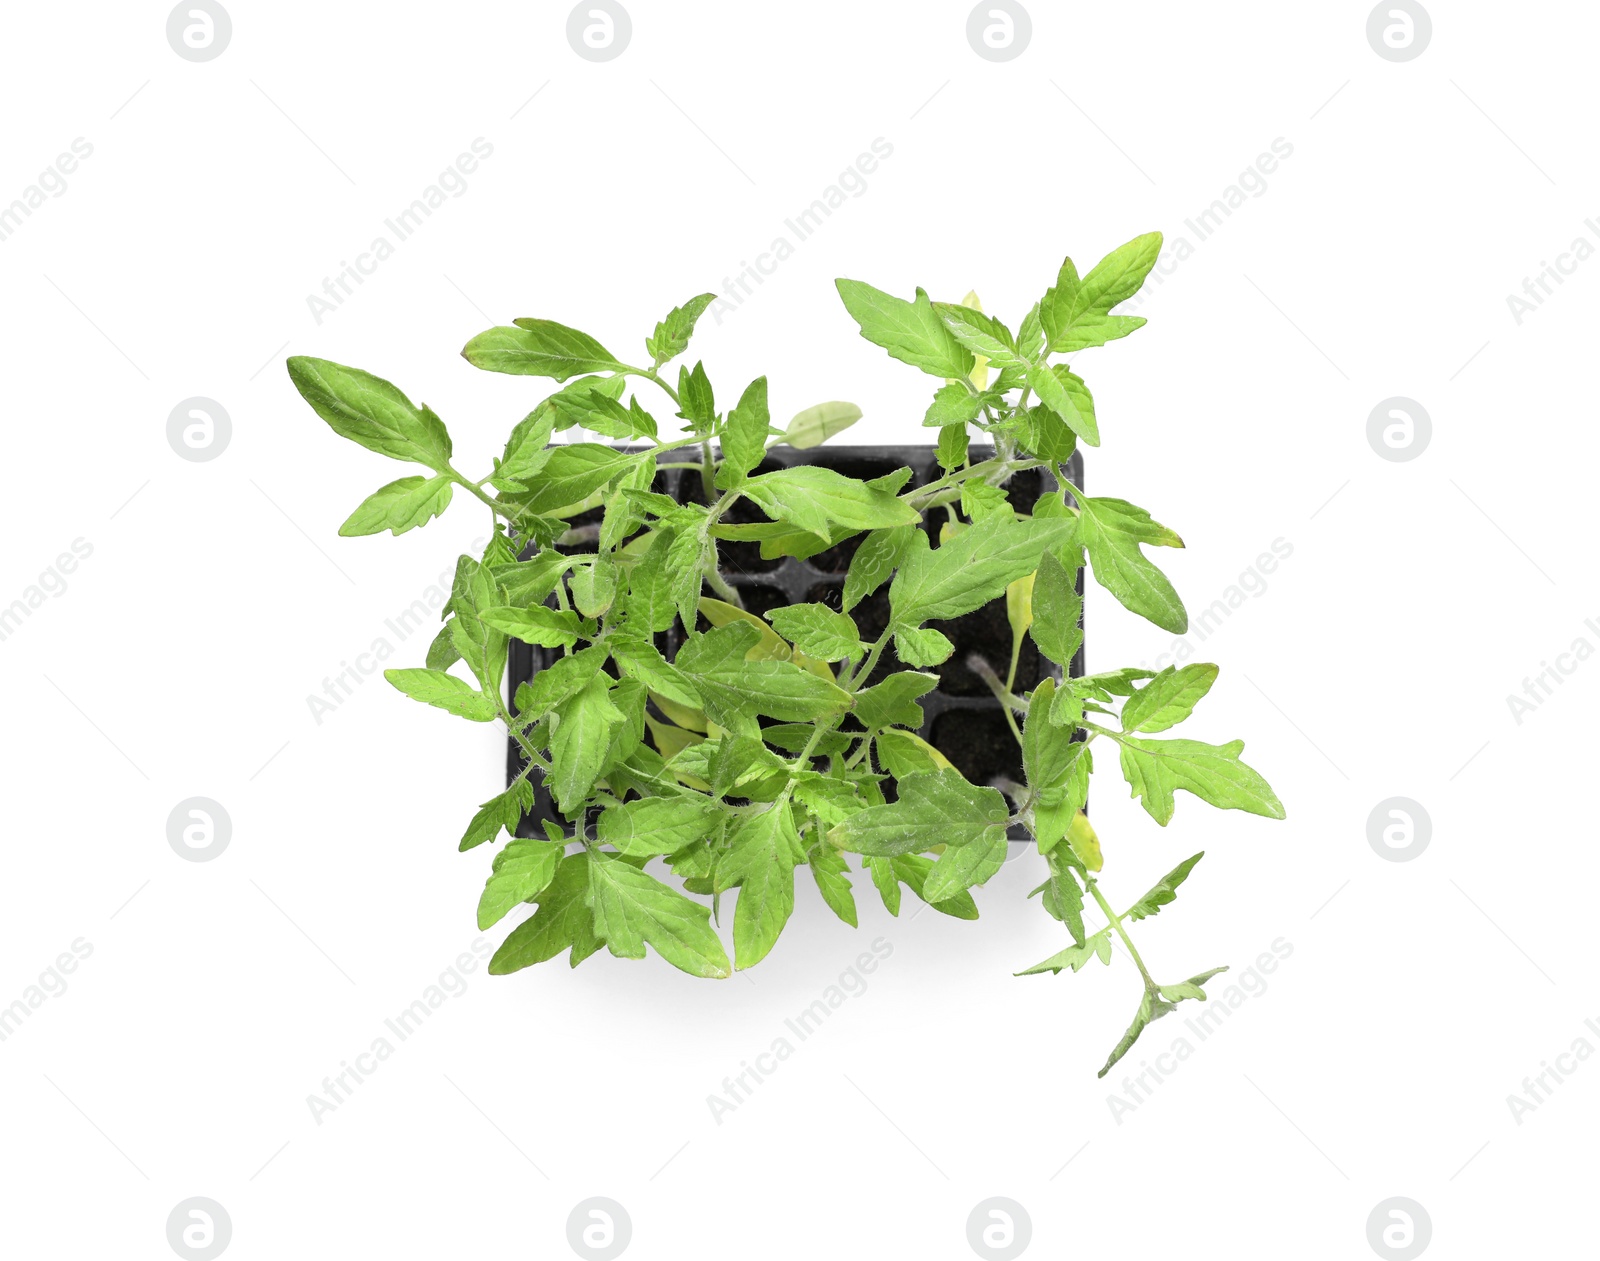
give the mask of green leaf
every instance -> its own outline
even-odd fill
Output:
[[[1219,668],[1213,664],[1196,663],[1179,668],[1168,666],[1141,688],[1123,707],[1121,718],[1122,731],[1129,733],[1141,732],[1152,733],[1168,729],[1188,717],[1197,703],[1208,693],[1219,673]]]
[[[785,433],[784,440],[790,447],[797,449],[811,449],[848,428],[861,418],[863,412],[856,404],[840,401],[829,401],[804,409],[792,418]]]
[[[580,626],[577,616],[573,612],[551,609],[539,604],[525,608],[496,607],[484,610],[480,618],[489,625],[521,641],[546,647],[564,647],[573,645],[580,636]]]
[[[995,789],[973,785],[953,769],[907,776],[898,780],[899,799],[891,804],[868,807],[829,830],[829,841],[839,848],[875,857],[890,857],[929,849],[938,843],[954,846],[991,842],[996,829],[1003,839],[1009,814],[1004,797]]]
[[[693,431],[698,433],[709,431],[716,419],[714,390],[702,362],[697,362],[692,370],[680,365],[679,394],[681,405],[680,415],[689,422]]]
[[[911,888],[914,894],[936,911],[957,918],[972,920],[979,918],[979,913],[970,893],[963,891],[948,899],[936,901],[923,897],[927,880],[933,864],[932,860],[920,854],[904,854],[887,859],[870,859],[871,863],[887,863],[895,879]]]
[[[425,406],[416,408],[402,392],[388,381],[363,371],[316,358],[295,355],[286,361],[291,381],[317,414],[338,434],[378,453],[399,460],[423,464],[438,471],[445,467],[452,453],[451,441],[442,421]]]
[[[915,526],[907,525],[871,532],[862,540],[850,562],[842,596],[842,606],[847,613],[863,599],[881,587],[899,565],[910,545]]]
[[[1077,436],[1051,408],[1042,405],[1029,408],[1016,416],[1018,443],[1023,450],[1045,461],[1061,464],[1070,459],[1077,446]]]
[[[509,788],[483,804],[470,821],[458,845],[458,851],[464,852],[498,837],[502,831],[514,835],[523,813],[531,809],[534,801],[533,786],[525,779],[519,779]]]
[[[1082,600],[1077,591],[1075,574],[1067,570],[1052,552],[1045,552],[1040,559],[1031,597],[1033,618],[1028,631],[1042,654],[1063,667],[1069,666],[1083,641],[1082,620]]]
[[[986,883],[1005,863],[1009,843],[1004,826],[986,830],[979,839],[960,844],[949,844],[934,862],[927,876],[923,893],[924,899],[934,902],[945,901],[963,891]]]
[[[626,465],[639,458],[596,443],[573,443],[557,446],[525,496],[519,496],[516,501],[526,512],[547,513],[579,503],[614,479]]]
[[[1118,740],[1124,777],[1151,817],[1164,826],[1174,814],[1174,790],[1182,789],[1221,809],[1236,809],[1274,819],[1285,818],[1284,808],[1265,780],[1252,768],[1238,759],[1244,742],[1236,741],[1220,746],[1184,739],[1156,740],[1121,735]]]
[[[911,666],[924,667],[936,666],[949,659],[954,650],[953,642],[939,630],[931,628],[904,628],[896,631],[894,638],[895,651],[900,661]]]
[[[549,445],[557,417],[555,409],[547,399],[515,426],[506,444],[503,455],[492,480],[497,487],[509,482],[507,489],[518,490],[517,479],[534,476],[543,465],[552,450]],[[589,378],[594,381],[610,379]]]
[[[824,901],[839,918],[853,927],[858,927],[857,911],[850,881],[848,877],[849,866],[841,853],[825,843],[814,846],[809,855],[809,866],[818,889]]]
[[[1167,577],[1141,552],[1141,544],[1182,548],[1182,538],[1153,520],[1145,510],[1123,500],[1108,498],[1092,499],[1079,495],[1081,535],[1096,580],[1127,608],[1173,634],[1184,634],[1188,627],[1187,612]]]
[[[442,514],[452,500],[453,484],[447,476],[428,478],[412,476],[389,483],[364,500],[339,528],[339,535],[347,537],[371,535],[387,530],[397,536]]]
[[[948,472],[964,466],[968,461],[969,443],[969,434],[966,425],[947,425],[939,431],[936,457],[941,468]]]
[[[944,385],[936,391],[923,419],[924,427],[963,426],[977,419],[981,412],[982,397],[960,383]],[[945,438],[942,433],[940,437],[941,444]]]
[[[575,605],[585,617],[600,618],[611,608],[615,598],[617,586],[617,564],[609,554],[599,553],[590,564],[576,566],[569,581]]]
[[[1049,877],[1043,886],[1044,904],[1048,913],[1065,924],[1075,944],[1084,944],[1085,932],[1082,920],[1083,893],[1073,859],[1057,847],[1046,856]]]
[[[599,815],[597,827],[598,839],[626,855],[637,857],[670,854],[714,834],[724,814],[717,803],[698,793],[687,793],[679,796],[640,798],[619,806],[612,806]]]
[[[920,728],[924,721],[924,710],[915,701],[938,686],[939,676],[932,674],[907,671],[893,674],[880,683],[857,694],[854,707],[857,720],[869,731],[888,726]]]
[[[503,975],[551,959],[570,946],[572,967],[593,953],[602,944],[595,934],[592,914],[587,903],[589,880],[588,853],[576,853],[562,858],[550,883],[534,897],[538,904],[536,913],[515,928],[492,957],[488,969],[491,974]]]
[[[949,760],[933,746],[914,732],[893,728],[880,730],[874,738],[874,748],[880,765],[898,781],[917,774],[932,773],[951,768]]]
[[[679,652],[675,664],[701,695],[706,714],[719,725],[739,734],[759,739],[758,713],[784,721],[812,721],[843,712],[851,703],[851,695],[830,682],[784,660],[746,660],[746,655],[760,643],[760,631],[746,623],[736,622],[690,638]]]
[[[550,884],[564,850],[563,844],[518,838],[510,841],[495,857],[492,870],[480,899],[477,916],[478,929],[484,930],[496,923],[518,904],[532,899]]]
[[[1064,262],[1057,283],[1041,303],[1040,316],[1051,352],[1067,353],[1128,335],[1146,322],[1140,317],[1110,317],[1110,310],[1136,293],[1159,257],[1162,241],[1161,233],[1148,233],[1129,241],[1106,256],[1080,281],[1070,258]]]
[[[1109,965],[1111,961],[1112,949],[1110,937],[1111,930],[1109,926],[1088,937],[1082,945],[1074,944],[1042,962],[1015,974],[1019,976],[1037,974],[1048,971],[1056,975],[1069,966],[1075,974],[1091,960],[1097,958],[1104,964]]]
[[[553,321],[537,319],[517,319],[514,327],[501,326],[490,329],[472,338],[462,351],[463,357],[480,369],[502,373],[548,377],[561,381],[588,373],[616,371],[624,366],[591,336]]]
[[[743,493],[774,519],[786,521],[826,539],[835,524],[855,530],[872,530],[920,522],[920,513],[910,503],[829,469],[815,466],[803,466],[777,470],[748,480],[742,487]]]
[[[862,657],[864,650],[855,621],[846,614],[833,611],[822,603],[806,603],[779,607],[768,614],[768,619],[780,635],[808,656],[828,662]]]
[[[693,901],[622,859],[590,850],[588,903],[593,913],[595,930],[614,956],[642,959],[647,943],[666,961],[691,975],[719,979],[731,974],[726,953],[709,923],[710,909]]]
[[[938,377],[947,378],[964,378],[973,370],[973,354],[959,342],[932,305],[926,293],[918,288],[915,300],[910,302],[890,295],[862,282],[839,278],[836,286],[847,309],[860,327],[863,337],[886,350],[893,357]]]
[[[936,550],[930,550],[925,533],[915,531],[889,591],[895,625],[912,628],[929,619],[950,619],[966,614],[1001,596],[1010,582],[1037,569],[1041,555],[1072,533],[1072,523],[1064,520],[1009,520],[997,514],[956,534]]]
[[[762,812],[741,817],[730,833],[727,849],[717,863],[714,888],[718,894],[736,886],[740,889],[734,920],[735,967],[742,970],[759,962],[770,952],[794,908],[793,870],[804,857],[788,803],[781,801]]]
[[[547,780],[556,803],[568,818],[576,817],[582,809],[596,781],[605,771],[612,738],[624,717],[610,699],[610,678],[596,673],[581,691],[563,701],[555,710],[556,720],[550,743],[552,769]]]
[[[618,633],[607,641],[613,657],[624,676],[637,679],[650,690],[679,705],[694,709],[700,709],[703,704],[698,693],[680,671],[666,661],[652,643]]]
[[[412,668],[385,670],[385,677],[396,688],[412,698],[473,721],[484,722],[492,721],[499,714],[493,697],[484,695],[456,676],[438,670]]]
[[[934,303],[935,309],[957,340],[970,350],[987,358],[991,367],[1002,368],[1016,366],[1021,362],[1016,353],[1015,338],[1001,322],[977,309],[963,305],[944,303]]]
[[[1027,383],[1038,396],[1042,404],[1059,417],[1081,441],[1090,446],[1098,446],[1100,442],[1092,396],[1083,380],[1062,365],[1029,364],[1025,375]]]
[[[1133,1021],[1096,1076],[1103,1077],[1131,1048],[1149,1024],[1174,1010],[1176,1005],[1165,1001],[1156,993],[1147,989],[1142,998],[1140,1006]]]
[[[717,471],[715,483],[718,488],[726,490],[740,485],[751,471],[759,465],[764,453],[770,427],[767,379],[763,375],[749,385],[723,425],[721,437],[722,462]]]
[[[1177,889],[1187,878],[1197,864],[1204,856],[1204,850],[1185,860],[1164,876],[1123,915],[1124,920],[1130,918],[1136,921],[1157,915],[1161,907],[1175,901]]]
[[[696,296],[681,306],[673,308],[664,319],[656,325],[654,335],[646,340],[646,348],[656,367],[678,356],[686,350],[698,319],[717,298],[714,293],[705,293]]]
[[[669,567],[669,558],[677,533],[669,527],[657,532],[648,549],[633,565],[628,575],[627,622],[632,629],[658,633],[670,628],[677,609],[674,593],[674,576]]]
[[[1055,679],[1047,678],[1032,692],[1023,732],[1023,757],[1027,782],[1034,792],[1034,830],[1040,852],[1048,853],[1065,836],[1073,818],[1086,802],[1091,758],[1087,742],[1072,740],[1072,727],[1052,724],[1049,717],[1057,691]]]
[[[519,686],[514,699],[519,718],[538,718],[584,689],[596,676],[607,659],[607,647],[591,646],[561,658],[534,674],[531,680]]]

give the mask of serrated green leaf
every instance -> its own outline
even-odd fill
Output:
[[[646,340],[646,348],[656,367],[678,356],[686,350],[698,319],[717,298],[714,293],[705,293],[696,296],[681,306],[674,307],[663,320],[656,325],[654,335]]]
[[[928,667],[940,665],[952,655],[954,646],[947,636],[934,628],[906,628],[896,631],[894,638],[895,651],[900,661],[911,666]]]
[[[742,970],[759,962],[769,953],[792,912],[794,903],[793,869],[804,857],[789,806],[783,801],[759,813],[742,816],[729,834],[727,849],[719,859],[715,873],[715,891],[721,893],[737,886],[740,890],[734,918],[735,967]]]
[[[1139,920],[1157,915],[1161,907],[1173,902],[1177,895],[1177,890],[1188,877],[1196,865],[1204,856],[1204,850],[1185,860],[1164,876],[1124,914],[1123,919]]]
[[[571,443],[557,446],[537,477],[530,480],[527,494],[511,497],[520,509],[535,513],[549,513],[578,504],[613,480],[637,457],[596,443]]]
[[[895,625],[913,628],[925,620],[954,618],[973,611],[1003,594],[1009,583],[1038,568],[1041,555],[1070,534],[1073,525],[1065,520],[1010,520],[998,514],[959,532],[937,549],[930,549],[925,533],[913,532],[889,592]]]
[[[973,785],[953,769],[907,776],[898,780],[898,800],[890,804],[869,807],[830,829],[829,840],[835,847],[875,857],[890,857],[929,849],[938,843],[954,846],[991,841],[996,829],[1003,838],[1009,813],[1004,797],[995,789]]]
[[[1092,395],[1083,380],[1061,365],[1029,364],[1024,377],[1044,405],[1064,422],[1081,441],[1090,446],[1100,445],[1097,423]]]
[[[767,379],[763,375],[750,384],[724,422],[721,435],[722,462],[717,471],[715,483],[718,488],[726,490],[740,485],[749,473],[759,465],[763,456],[770,429]]]
[[[751,738],[759,738],[758,714],[786,721],[811,721],[843,712],[852,703],[849,692],[789,662],[771,659],[746,661],[746,654],[760,642],[760,631],[746,623],[738,622],[690,637],[677,656],[675,664],[700,694],[707,715],[720,726]]]
[[[588,903],[593,913],[595,930],[614,956],[642,959],[647,943],[667,962],[692,975],[718,979],[730,975],[726,953],[709,923],[710,911],[624,860],[595,850],[588,853],[589,879]]]
[[[1033,616],[1029,629],[1034,642],[1045,657],[1064,667],[1069,667],[1083,641],[1082,620],[1082,600],[1076,589],[1076,575],[1065,568],[1053,553],[1047,551],[1041,556],[1031,596]]]
[[[743,493],[774,519],[786,521],[827,539],[833,526],[844,526],[854,530],[870,530],[917,523],[921,516],[915,507],[891,494],[873,488],[830,469],[814,466],[803,466],[777,470],[748,480],[742,487]]]
[[[973,354],[958,341],[932,305],[926,293],[919,288],[913,301],[897,298],[862,282],[839,278],[836,286],[847,309],[859,326],[863,337],[886,350],[893,357],[938,377],[947,378],[966,377],[973,369]]]
[[[921,728],[925,713],[916,700],[938,686],[939,678],[934,674],[904,671],[890,675],[880,683],[856,694],[854,711],[856,719],[869,731],[891,726]]]
[[[610,699],[610,678],[597,673],[582,689],[555,708],[556,719],[550,742],[552,770],[546,779],[558,807],[568,818],[576,817],[607,765],[613,736],[625,717]]]
[[[825,844],[814,845],[808,857],[808,864],[818,889],[824,901],[837,916],[852,927],[858,927],[857,911],[850,881],[848,877],[849,867],[844,857],[840,852]]]
[[[1001,826],[986,831],[979,839],[960,844],[948,844],[930,868],[923,891],[924,899],[932,902],[944,901],[972,887],[982,885],[1004,866],[1009,846],[1005,829]]]
[[[923,426],[928,427],[963,426],[977,419],[981,412],[982,398],[964,385],[957,383],[943,386],[936,391],[923,419]],[[940,442],[945,439],[941,433]]]
[[[519,719],[542,716],[583,689],[594,679],[607,659],[607,647],[595,645],[562,657],[533,675],[531,680],[520,685],[514,697]]]
[[[1121,717],[1122,731],[1152,733],[1168,729],[1189,716],[1198,702],[1208,693],[1219,673],[1219,668],[1215,664],[1197,663],[1181,667],[1168,666],[1142,687],[1124,705]]]
[[[830,662],[863,656],[864,649],[854,620],[819,603],[805,603],[780,607],[769,613],[768,618],[777,632],[805,654],[818,660]]]
[[[1164,826],[1174,814],[1174,790],[1182,789],[1221,809],[1236,809],[1270,818],[1283,819],[1285,810],[1264,778],[1238,758],[1244,743],[1238,740],[1221,746],[1185,739],[1155,740],[1122,735],[1118,740],[1124,777],[1151,817]]]
[[[307,356],[293,356],[286,361],[292,383],[317,414],[339,434],[371,450],[394,459],[422,464],[439,472],[448,464],[453,448],[443,422],[425,406],[415,407],[403,392],[388,381],[358,369]]]
[[[1001,322],[973,307],[946,303],[934,303],[934,308],[958,341],[977,355],[985,357],[994,368],[1015,367],[1020,361],[1016,354],[1015,338]]]
[[[533,786],[524,778],[518,780],[506,790],[482,804],[469,823],[458,845],[458,850],[463,852],[497,838],[502,831],[514,835],[523,813],[533,807]]]
[[[1047,971],[1056,974],[1069,967],[1075,974],[1092,960],[1098,958],[1103,964],[1110,965],[1112,950],[1110,938],[1111,930],[1109,926],[1087,937],[1082,945],[1074,944],[1042,962],[1015,974],[1019,976],[1037,974]]]
[[[413,668],[384,670],[386,679],[399,690],[412,698],[473,721],[483,722],[492,721],[498,714],[494,699],[483,694],[458,677],[439,670]]]
[[[942,470],[951,471],[967,465],[970,439],[966,425],[947,425],[939,431],[936,458]]]
[[[592,914],[587,903],[589,876],[588,853],[576,853],[560,859],[553,879],[536,897],[538,908],[535,914],[515,928],[492,957],[488,969],[493,975],[505,975],[552,958],[570,947],[572,967],[593,953],[602,945],[595,933]]]
[[[517,319],[514,327],[502,326],[489,329],[471,339],[461,352],[464,357],[477,368],[502,373],[548,377],[561,381],[588,373],[613,371],[624,367],[598,341],[586,334],[553,321],[540,319]]]
[[[494,607],[483,611],[482,620],[491,626],[521,641],[546,647],[563,647],[573,645],[580,636],[579,620],[573,612],[551,609],[539,604],[525,608]]]
[[[478,928],[483,931],[496,923],[518,904],[532,899],[550,884],[564,850],[564,845],[547,841],[514,838],[495,857],[492,870],[480,899],[477,915]]]
[[[414,475],[388,484],[365,499],[339,528],[339,535],[346,537],[365,536],[388,530],[397,536],[422,525],[445,511],[451,500],[454,485],[447,476],[428,478]]]
[[[672,854],[712,834],[720,824],[724,812],[715,802],[698,793],[686,793],[678,796],[640,798],[621,805],[609,807],[599,815],[596,833],[600,842],[614,846],[621,853],[635,857]]]
[[[1107,498],[1093,499],[1079,495],[1081,535],[1096,581],[1133,612],[1175,635],[1187,632],[1187,612],[1169,580],[1140,550],[1140,545],[1183,547],[1182,540],[1174,532],[1154,521],[1145,510],[1123,500]]]
[[[863,599],[881,587],[899,565],[910,545],[915,525],[906,525],[889,529],[872,531],[862,540],[850,562],[842,595],[842,606],[847,613]]]

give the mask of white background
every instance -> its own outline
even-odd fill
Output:
[[[1436,1256],[1578,1255],[1593,1187],[1593,1059],[1518,1125],[1506,1097],[1593,1029],[1593,710],[1600,665],[1584,663],[1520,723],[1506,701],[1600,616],[1593,571],[1594,337],[1600,263],[1586,263],[1519,325],[1506,302],[1598,214],[1592,6],[1437,2],[1424,54],[1395,64],[1368,45],[1365,3],[1112,6],[1034,1],[1029,48],[997,65],[968,46],[966,3],[634,3],[630,47],[598,65],[568,46],[565,4],[345,5],[234,2],[227,50],[194,64],[168,46],[162,4],[12,5],[0,58],[0,204],[8,204],[80,136],[94,151],[0,246],[8,448],[0,606],[22,597],[79,537],[93,552],[0,646],[8,819],[0,911],[0,1004],[19,997],[80,937],[93,954],[0,1045],[0,1175],[11,1256],[163,1258],[172,1206],[210,1196],[233,1220],[229,1258],[565,1256],[568,1213],[590,1195],[621,1202],[634,1224],[629,1256],[968,1256],[967,1214],[991,1195],[1025,1207],[1035,1255],[1366,1257],[1368,1213],[1391,1195],[1425,1206]],[[1164,980],[1289,944],[1294,952],[1207,1042],[1169,1018],[1104,1082],[1094,1074],[1138,1001],[1132,966],[1012,979],[1065,938],[1026,896],[1042,864],[1023,854],[978,894],[983,919],[889,918],[861,879],[858,933],[834,920],[804,877],[790,930],[762,968],[718,984],[607,956],[468,984],[320,1125],[306,1099],[470,947],[488,851],[454,852],[465,819],[502,781],[500,738],[403,699],[375,677],[319,724],[306,698],[380,638],[418,665],[426,642],[385,628],[487,525],[471,503],[405,538],[338,539],[337,526],[396,466],[335,437],[291,391],[282,358],[313,353],[384,374],[447,419],[463,469],[481,471],[546,383],[474,371],[456,353],[474,332],[521,315],[559,318],[633,354],[662,313],[751,261],[878,136],[894,153],[751,297],[695,339],[724,398],[765,371],[778,414],[832,397],[863,405],[862,440],[916,441],[930,383],[861,340],[830,285],[836,275],[955,300],[969,288],[1014,323],[1070,252],[1082,267],[1142,230],[1195,245],[1139,308],[1150,327],[1074,362],[1096,392],[1105,446],[1089,455],[1090,489],[1145,504],[1189,544],[1158,556],[1195,612],[1221,597],[1280,538],[1293,553],[1195,652],[1223,670],[1190,735],[1238,738],[1288,806],[1286,823],[1212,811],[1186,795],[1170,828],[1156,828],[1104,761],[1093,801],[1111,895],[1127,903],[1182,857],[1209,851],[1177,903],[1137,931]],[[320,325],[306,301],[479,136],[494,150],[449,202]],[[720,1125],[706,1101],[881,936],[893,954]],[[1090,589],[1090,669],[1154,661],[1171,640]],[[168,812],[197,794],[224,804],[233,839],[216,861],[184,862],[166,842]],[[1433,842],[1414,862],[1384,862],[1367,843],[1368,813],[1394,795],[1426,808]],[[180,460],[165,437],[173,405],[201,395],[227,409],[232,442],[211,462]],[[1432,416],[1432,443],[1412,462],[1381,460],[1366,440],[1369,411],[1400,395]],[[1207,241],[1185,227],[1281,136],[1294,152]],[[1183,1037],[1195,1050],[1130,1112],[1121,1078]]]

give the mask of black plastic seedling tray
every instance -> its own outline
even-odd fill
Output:
[[[973,783],[986,784],[1001,776],[1019,782],[1024,779],[1020,754],[996,697],[966,663],[973,652],[985,658],[1002,678],[1008,669],[1012,638],[1004,597],[962,618],[927,623],[946,634],[956,647],[948,661],[935,669],[941,684],[920,700],[926,718],[920,733]],[[757,542],[721,542],[722,574],[739,592],[746,608],[759,616],[791,603],[820,602],[839,610],[849,564],[862,535],[802,561],[793,557],[763,560]],[[932,446],[859,446],[800,449],[772,447],[756,474],[798,465],[818,465],[864,481],[909,466],[913,472],[907,488],[925,485],[942,475]],[[555,657],[556,651],[512,640],[508,660],[510,695]],[[1019,471],[1007,485],[1012,504],[1024,511],[1059,484],[1046,468]],[[867,642],[879,638],[889,619],[887,584],[851,610]],[[704,501],[698,470],[663,470],[652,488],[684,502]],[[1024,641],[1018,663],[1015,690],[1024,694],[1057,668],[1041,657],[1030,638]],[[537,774],[534,808],[522,819],[519,836],[543,836],[542,821],[549,819],[565,825]],[[868,682],[874,682],[902,667],[890,645]],[[526,762],[515,742],[508,740],[507,783],[521,772]],[[742,501],[724,519],[734,524],[767,519]],[[684,637],[678,623],[657,640],[670,660]],[[1073,488],[1082,489],[1082,456],[1074,453],[1066,468]],[[930,513],[924,524],[935,544],[943,513]],[[968,454],[973,463],[993,456],[992,448],[974,445]],[[598,510],[572,519],[573,526],[597,523],[602,513]],[[1071,677],[1085,673],[1082,645],[1071,664]],[[1081,594],[1084,575],[1076,576]]]

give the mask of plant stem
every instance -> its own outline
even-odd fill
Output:
[[[1098,882],[1091,876],[1085,876],[1085,882],[1088,889],[1118,935],[1138,968],[1148,989],[1154,991],[1158,988],[1122,923],[1121,917],[1116,914],[1098,887]]]

